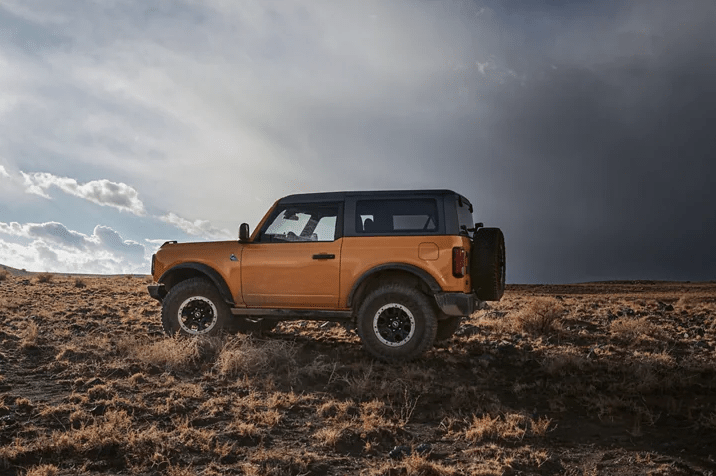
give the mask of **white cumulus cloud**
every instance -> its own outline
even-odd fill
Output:
[[[26,227],[16,222],[6,223],[0,222],[0,233],[9,235],[26,237],[30,235],[28,235]]]
[[[94,230],[91,240],[96,243],[102,248],[120,254],[125,254],[140,257],[144,255],[145,249],[143,245],[131,240],[123,240],[120,234],[114,230],[105,226],[97,225]]]
[[[146,215],[145,208],[136,189],[124,183],[113,182],[106,179],[96,180],[81,184],[72,178],[55,176],[49,173],[38,173],[28,174],[22,171],[26,192],[38,195],[46,198],[50,198],[47,192],[49,188],[56,187],[68,194],[82,198],[99,205],[112,207],[141,216]]]
[[[22,224],[15,222],[8,223],[0,222],[0,235],[6,235],[8,239],[0,239],[0,263],[14,267],[37,271],[116,274],[148,272],[149,263],[147,249],[141,244],[131,240],[124,240],[118,232],[108,227],[100,225],[95,226],[92,234],[88,235],[69,229],[63,224],[56,222]]]
[[[6,170],[4,166],[0,165],[0,177],[9,178],[10,178],[10,176],[8,172]]]
[[[198,236],[215,239],[231,239],[232,235],[228,230],[216,228],[209,221],[203,220],[196,220],[192,222],[173,213],[169,213],[158,218],[161,220],[173,225],[188,234],[194,236]]]
[[[86,249],[89,243],[88,237],[81,233],[70,230],[60,223],[54,222],[39,224],[28,224],[23,227],[29,237],[38,238],[46,242],[54,243],[67,248]]]

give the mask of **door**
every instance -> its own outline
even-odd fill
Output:
[[[242,253],[241,277],[243,298],[247,306],[287,308],[335,308],[338,304],[342,222],[341,217],[341,204],[300,204],[278,205],[254,242],[244,245]]]

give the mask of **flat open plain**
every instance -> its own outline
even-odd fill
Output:
[[[362,352],[358,337],[337,324],[310,322],[281,323],[274,331],[258,336],[228,336],[210,339],[172,339],[162,333],[158,305],[146,294],[147,277],[81,277],[41,274],[18,275],[0,270],[0,475],[117,475],[121,474],[214,475],[494,475],[541,474],[594,475],[710,475],[716,473],[716,283],[621,282],[566,285],[511,285],[502,301],[472,315],[453,338],[438,345],[421,360],[397,366],[375,362]]]

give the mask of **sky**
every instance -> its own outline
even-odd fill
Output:
[[[242,221],[254,227],[275,200],[290,193],[344,190],[447,188],[465,195],[474,205],[474,220],[505,231],[508,283],[560,283],[625,279],[706,281],[716,279],[716,4],[713,0],[572,1],[506,0],[367,0],[363,1],[289,0],[124,1],[120,0],[0,0],[0,264],[33,271],[148,274],[150,256],[165,240],[196,241],[235,239]]]

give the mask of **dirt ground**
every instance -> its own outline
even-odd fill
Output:
[[[337,324],[322,322],[290,322],[260,336],[228,336],[210,339],[172,339],[162,333],[158,304],[148,297],[145,277],[78,277],[54,275],[16,275],[0,272],[0,475],[34,475],[164,474],[171,475],[514,475],[525,474],[608,475],[713,475],[716,463],[716,283],[621,282],[568,285],[510,285],[503,300],[465,320],[456,335],[415,362],[393,366],[373,361],[362,350],[358,337]]]

